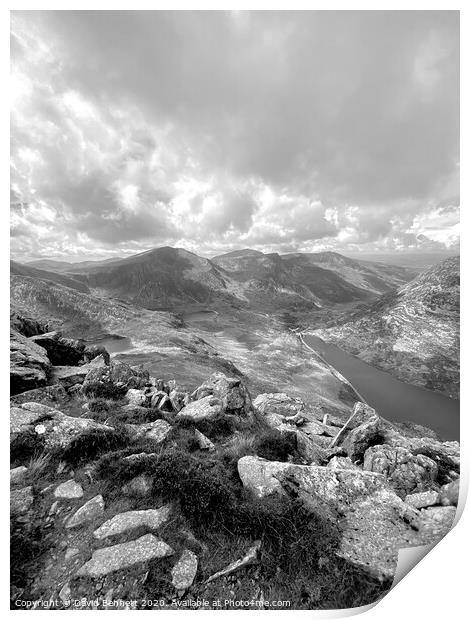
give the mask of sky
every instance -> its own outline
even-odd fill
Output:
[[[457,11],[217,11],[120,11],[13,11],[11,21],[11,255],[18,261],[49,257],[71,261],[129,255],[158,246],[175,245],[208,256],[246,247],[268,252],[286,252],[331,250],[348,253],[457,252],[459,240],[459,19]]]

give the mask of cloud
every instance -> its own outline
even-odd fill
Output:
[[[154,245],[181,244],[205,254],[249,244],[266,250],[367,247],[401,247],[400,235],[425,235],[442,243],[453,243],[456,223],[442,219],[431,235],[414,223],[439,209],[458,206],[459,116],[459,20],[457,11],[207,12],[17,11],[12,17],[12,186],[23,209],[12,218],[14,256],[125,253]],[[54,214],[54,221],[37,221],[44,207]]]

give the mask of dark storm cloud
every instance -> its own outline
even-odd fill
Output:
[[[64,226],[72,241],[76,232],[87,235],[94,249],[101,243],[124,244],[131,241],[182,242],[204,250],[230,248],[239,242],[269,249],[288,243],[304,248],[319,240],[340,248],[349,244],[387,243],[412,229],[416,219],[439,207],[455,208],[458,202],[458,119],[459,49],[457,12],[131,12],[19,12],[14,15],[12,58],[19,78],[19,107],[13,111],[14,184],[25,200],[33,195],[64,216]]]

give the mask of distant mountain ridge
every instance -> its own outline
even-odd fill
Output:
[[[413,273],[403,268],[377,264],[365,264],[331,252],[312,254],[267,254],[251,249],[240,250],[207,259],[180,248],[163,247],[150,250],[127,258],[71,264],[66,271],[62,262],[56,267],[62,275],[79,281],[103,295],[117,297],[149,309],[159,309],[187,303],[198,304],[229,303],[233,305],[264,309],[270,311],[280,308],[316,309],[333,304],[365,301],[383,292],[392,290],[411,279]],[[41,261],[52,269],[54,262]]]
[[[430,268],[396,291],[384,295],[367,305],[363,305],[335,320],[335,324],[312,333],[356,355],[365,361],[381,368],[410,383],[437,390],[454,397],[459,396],[459,329],[460,323],[459,306],[460,278],[459,257],[451,257]]]

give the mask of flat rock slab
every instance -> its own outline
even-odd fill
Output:
[[[171,509],[170,504],[157,509],[139,510],[126,512],[116,515],[101,525],[94,533],[94,537],[100,540],[112,536],[127,532],[139,527],[143,526],[153,530],[157,529],[168,520]]]
[[[156,443],[160,443],[164,441],[171,431],[172,427],[169,423],[164,420],[159,419],[154,422],[136,425],[127,424],[126,427],[134,436],[134,438],[145,438],[153,440]]]
[[[406,496],[404,501],[408,504],[412,506],[417,509],[425,508],[439,503],[439,493],[435,491],[425,491],[423,492],[410,494]]]
[[[98,495],[87,502],[72,515],[65,525],[67,529],[78,527],[103,515],[104,511],[104,501],[102,495]]]
[[[20,489],[14,490],[10,492],[10,509],[11,515],[15,516],[24,514],[28,511],[32,504],[34,500],[34,498],[31,485]]]
[[[177,591],[186,591],[192,584],[196,576],[198,565],[198,559],[195,553],[187,549],[185,549],[177,563],[173,568],[171,572],[172,576],[172,584]]]
[[[82,486],[74,480],[71,479],[61,484],[56,488],[54,492],[54,497],[62,499],[78,499],[82,497],[84,493]]]
[[[81,567],[77,573],[78,576],[100,577],[116,571],[130,567],[143,562],[169,556],[174,553],[173,549],[168,545],[151,534],[148,534],[141,537],[136,540],[96,550],[89,561]]]

